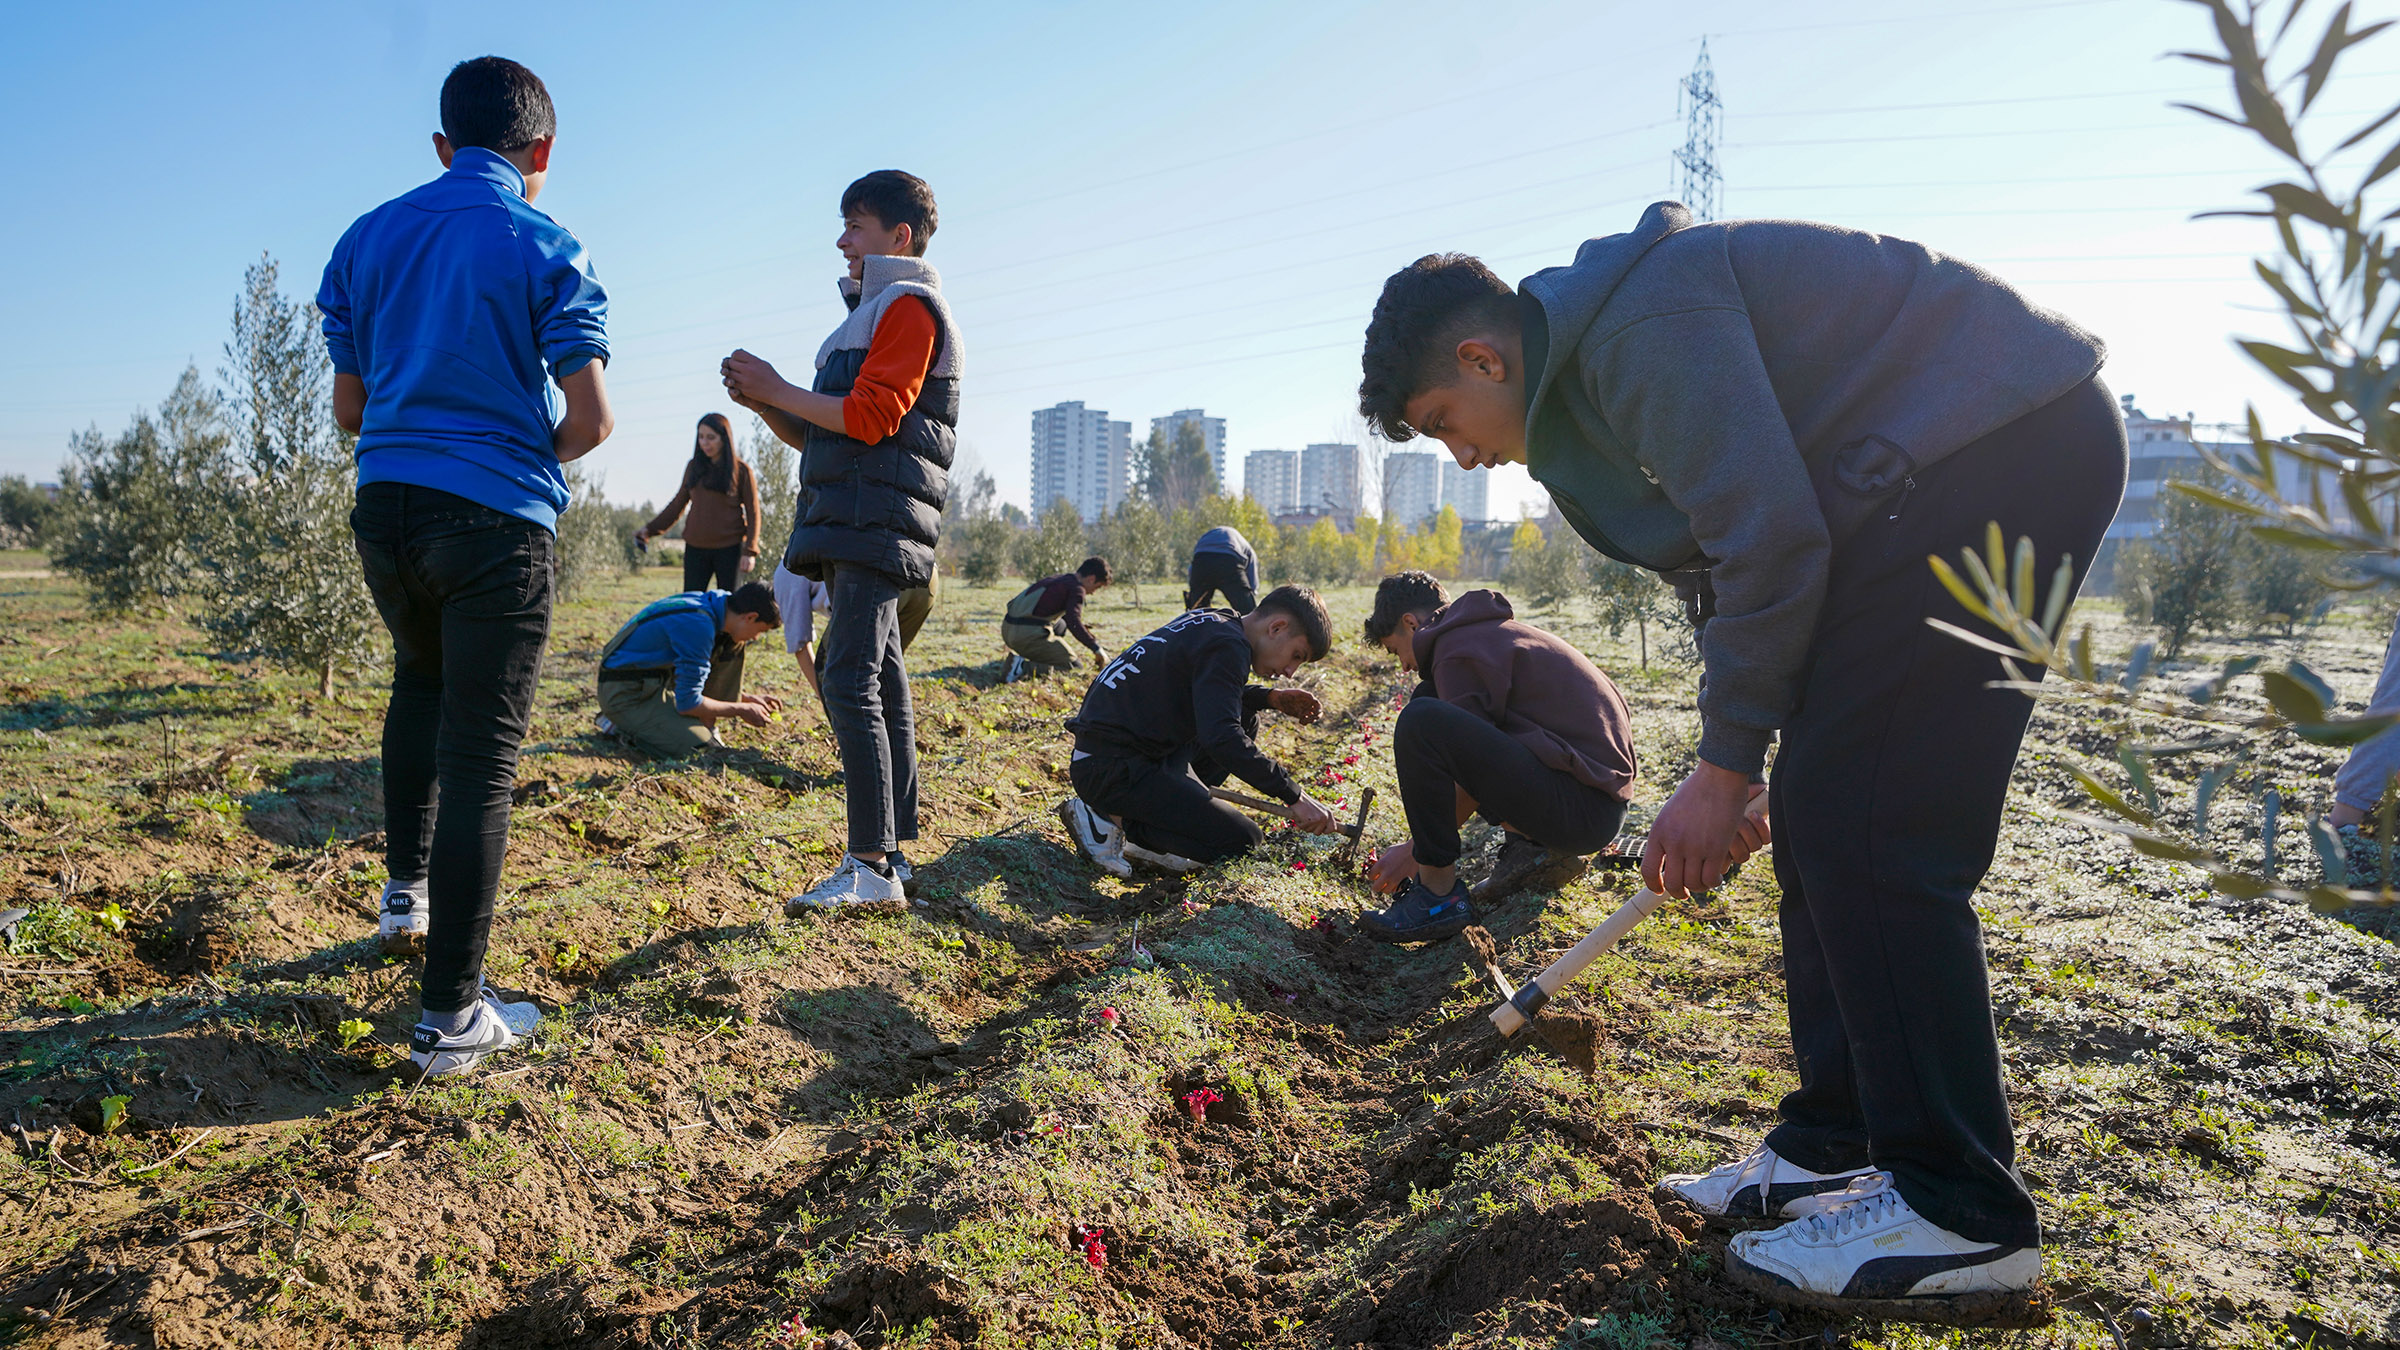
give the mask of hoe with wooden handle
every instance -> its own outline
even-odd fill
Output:
[[[1590,965],[1661,905],[1664,897],[1644,887],[1593,930],[1528,983],[1487,1014],[1487,1018],[1504,1038],[1511,1038],[1526,1027],[1555,994],[1582,974]],[[1762,793],[1753,800],[1748,812],[1754,819],[1764,814],[1766,798]]]
[[[1288,819],[1289,808],[1280,803],[1218,787],[1211,787],[1211,796],[1234,805]],[[1338,826],[1336,830],[1348,840],[1339,854],[1345,856],[1360,843],[1363,829],[1375,798],[1375,788],[1369,787],[1364,790],[1355,819],[1351,824]]]

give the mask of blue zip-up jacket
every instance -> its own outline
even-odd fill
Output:
[[[551,437],[556,420],[549,383],[607,356],[606,297],[580,240],[525,200],[523,175],[501,155],[481,148],[457,149],[445,174],[359,217],[336,245],[316,297],[334,370],[362,378],[368,395],[358,445],[358,483],[399,482],[445,491],[554,530],[568,496]]]
[[[722,626],[729,593],[712,589],[669,596],[645,606],[620,630],[624,639],[603,663],[604,669],[673,667],[676,709],[687,713],[698,706],[711,669],[715,643]]]

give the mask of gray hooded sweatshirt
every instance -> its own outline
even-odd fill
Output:
[[[1586,241],[1571,265],[1543,270],[1524,281],[1528,389],[1527,464],[1571,525],[1601,553],[1663,573],[1706,569],[1715,609],[1702,634],[1701,759],[1736,772],[1755,773],[1797,700],[1835,548],[1913,483],[1913,473],[2071,390],[2098,371],[2104,345],[2063,317],[2031,304],[1994,276],[1912,242],[1802,221],[1695,222],[1683,205],[1655,203],[1630,233]]]

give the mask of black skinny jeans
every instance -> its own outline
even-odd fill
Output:
[[[1187,750],[1161,763],[1119,754],[1091,753],[1071,761],[1069,777],[1080,799],[1102,814],[1121,818],[1132,842],[1155,852],[1174,854],[1205,865],[1249,852],[1263,840],[1263,830],[1238,808],[1210,796],[1209,787],[1224,782],[1229,774],[1212,760]]]
[[[887,576],[870,568],[839,565],[829,578],[831,607],[820,664],[820,680],[828,722],[835,734],[843,765],[847,798],[849,850],[854,853],[886,852],[918,837],[918,775],[911,694],[899,624],[900,587]]]
[[[698,548],[686,545],[683,562],[683,588],[686,592],[713,588],[730,592],[738,583],[742,545],[738,543],[718,548]]]
[[[549,529],[448,493],[411,485],[376,483],[359,488],[351,521],[365,579],[394,646],[394,675],[382,738],[387,867],[395,881],[427,880],[430,911],[422,1002],[428,1012],[456,1013],[476,1001],[507,839],[518,749],[528,727],[551,617],[554,541]]]
[[[1987,523],[1997,520],[2008,541],[2030,536],[2037,550],[2036,577],[2046,585],[2062,554],[2072,556],[2078,584],[2124,492],[2127,448],[2116,402],[2096,378],[1923,471],[1836,551],[1799,707],[1787,722],[1769,786],[1789,1020],[1801,1077],[1767,1143],[1783,1158],[1822,1173],[1869,1165],[1892,1171],[1901,1193],[1921,1215],[1971,1240],[2023,1246],[2040,1241],[2035,1206],[2018,1173],[1973,894],[1994,857],[2008,781],[2033,704],[2029,695],[1986,687],[2005,675],[1996,656],[1927,626],[1929,616],[1983,632],[1936,580],[1925,559],[1983,547]]]
[[[1256,589],[1250,581],[1246,562],[1235,555],[1217,552],[1203,552],[1192,555],[1188,571],[1188,584],[1184,602],[1187,610],[1200,607],[1218,592],[1223,592],[1227,607],[1245,616],[1257,607]]]
[[[1455,794],[1463,788],[1485,820],[1502,824],[1558,852],[1592,854],[1613,841],[1625,815],[1626,802],[1610,792],[1582,783],[1567,772],[1547,766],[1526,746],[1476,714],[1428,694],[1410,700],[1397,720],[1393,735],[1394,761],[1416,861],[1422,866],[1449,867],[1462,851]]]

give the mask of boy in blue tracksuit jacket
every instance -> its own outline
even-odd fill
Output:
[[[517,62],[486,56],[459,64],[443,83],[435,148],[445,173],[359,218],[337,244],[316,297],[333,368],[335,419],[357,435],[358,485],[352,525],[370,591],[394,644],[394,679],[382,741],[388,875],[380,924],[387,952],[425,952],[421,1019],[411,1040],[415,1063],[428,1077],[462,1071],[529,1032],[540,1016],[532,1003],[505,1003],[482,988],[482,966],[506,842],[517,752],[528,726],[551,614],[555,520],[568,501],[561,466],[596,448],[613,426],[604,387],[606,297],[577,238],[532,205],[545,183],[555,138],[555,112],[543,83]],[[553,417],[551,382],[563,393],[564,416]]]

